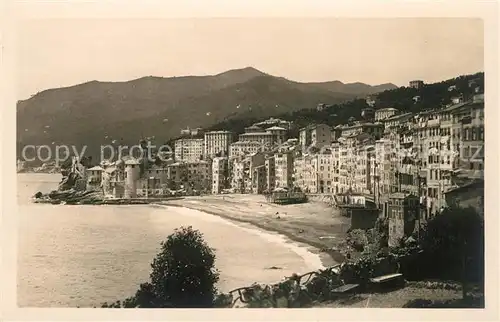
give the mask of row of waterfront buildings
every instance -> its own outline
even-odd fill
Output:
[[[140,178],[156,178],[155,192],[162,189],[156,187],[168,187],[172,189],[191,188],[207,193],[219,194],[226,188],[238,193],[262,193],[279,188],[291,189],[295,187],[312,194],[339,194],[347,191],[372,194],[381,200],[391,192],[400,191],[411,191],[429,198],[433,208],[442,207],[444,200],[443,193],[455,184],[450,178],[459,173],[473,177],[482,177],[484,161],[484,102],[481,95],[476,95],[472,100],[417,114],[403,113],[391,108],[366,111],[365,120],[332,127],[326,124],[312,124],[299,130],[299,138],[288,138],[291,122],[276,119],[272,119],[250,126],[236,138],[232,132],[223,130],[206,132],[203,138],[183,137],[175,141],[174,154],[171,159],[161,165],[143,164],[137,160],[122,160],[116,164],[102,164],[88,170],[90,183],[102,183],[106,172],[125,172],[120,170],[128,163],[136,162],[141,165]],[[137,183],[137,191],[143,191],[145,184]]]
[[[425,209],[421,216],[425,219],[436,213],[449,202],[446,197],[448,192],[470,183],[483,180],[484,166],[484,94],[477,94],[469,101],[455,101],[450,105],[415,114],[403,113],[393,108],[364,109],[362,121],[354,121],[333,127],[327,124],[312,124],[300,129],[298,138],[290,137],[291,122],[274,118],[252,125],[238,136],[226,130],[204,132],[196,128],[196,137],[189,131],[184,130],[184,136],[175,141],[174,152],[170,159],[158,165],[146,160],[126,159],[111,163],[104,162],[100,165],[86,170],[86,179],[89,185],[103,189],[107,196],[127,198],[161,196],[180,190],[184,193],[241,193],[264,194],[279,190],[300,190],[306,193],[337,196],[350,195],[368,196],[390,217],[392,213],[403,218],[400,210],[390,210],[395,203],[390,196],[415,196],[418,200],[415,205]],[[407,202],[396,202],[406,209]]]

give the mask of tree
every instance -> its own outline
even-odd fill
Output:
[[[176,229],[174,233],[168,236],[167,240],[161,243],[161,249],[154,259],[151,265],[150,282],[141,284],[139,289],[134,296],[122,302],[117,302],[111,305],[104,303],[102,307],[129,307],[152,308],[212,308],[217,295],[216,284],[219,279],[219,273],[215,268],[215,253],[205,242],[201,233],[190,226]]]
[[[158,254],[151,265],[152,269],[150,276],[152,286],[152,290],[159,300],[167,306],[176,307],[211,307],[216,293],[215,285],[218,281],[219,277],[218,271],[214,269],[215,259],[215,255],[212,249],[206,244],[201,233],[191,227],[178,229],[163,242],[160,253]]]
[[[430,220],[422,229],[420,236],[420,246],[426,255],[426,259],[424,265],[427,272],[433,272],[437,277],[458,280],[462,280],[463,286],[469,281],[484,283],[484,222],[482,216],[472,208],[448,207],[439,215]],[[464,287],[464,297],[467,289]]]

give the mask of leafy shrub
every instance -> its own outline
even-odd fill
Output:
[[[191,227],[178,229],[161,244],[161,249],[154,259],[151,265],[150,282],[141,284],[139,289],[134,296],[123,301],[118,301],[112,304],[103,303],[103,307],[177,308],[204,308],[213,307],[217,292],[215,286],[219,278],[219,272],[214,268],[215,260],[215,255],[212,249],[206,244],[201,233]]]

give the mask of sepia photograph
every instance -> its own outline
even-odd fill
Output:
[[[332,309],[403,308],[485,308],[485,211],[485,120],[491,108],[485,85],[485,20],[471,17],[289,17],[81,18],[62,19],[29,17],[16,24],[15,142],[16,163],[17,245],[16,300],[18,308],[164,309],[169,308],[328,308]]]

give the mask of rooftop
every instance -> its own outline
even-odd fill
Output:
[[[268,128],[267,127],[266,131],[274,130],[278,131],[276,130],[285,131],[287,130],[281,127],[275,126],[272,127]]]
[[[376,112],[383,112],[394,111],[398,111],[397,109],[393,108],[382,108],[375,111]]]
[[[242,136],[250,136],[267,135],[272,135],[272,133],[266,132],[254,132],[252,133],[244,133],[239,135]]]
[[[392,116],[383,120],[385,122],[391,121],[407,117],[409,117],[413,114],[410,112],[402,114]]]

